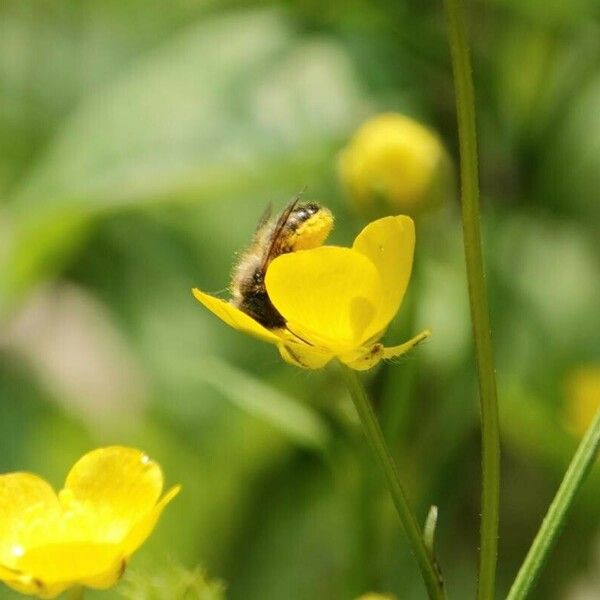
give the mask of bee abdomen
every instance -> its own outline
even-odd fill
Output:
[[[266,290],[261,290],[244,294],[239,303],[238,308],[253,318],[262,325],[268,329],[276,329],[285,327],[286,321],[272,304]]]

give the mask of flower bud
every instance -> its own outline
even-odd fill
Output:
[[[409,117],[396,113],[384,113],[370,119],[361,126],[341,153],[338,165],[339,177],[350,199],[360,211],[369,215],[404,214],[414,216],[437,207],[452,193],[452,165],[443,144],[436,133]]]

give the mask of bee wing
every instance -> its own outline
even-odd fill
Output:
[[[256,227],[255,233],[258,233],[268,222],[272,218],[273,206],[270,201],[266,206],[260,218]]]
[[[266,253],[262,268],[265,269],[273,257],[273,253],[279,240],[279,238],[291,214],[303,195],[306,188],[305,188],[296,194],[281,213],[274,227],[271,242],[267,253]]]
[[[265,208],[261,216],[255,229],[249,249],[253,247],[263,247],[263,241],[268,235],[268,231],[272,222],[272,205],[270,202]]]

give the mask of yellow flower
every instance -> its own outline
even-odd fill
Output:
[[[357,600],[395,600],[395,597],[390,595],[371,592],[363,595],[358,598]]]
[[[266,289],[270,300],[286,322],[286,328],[269,330],[231,304],[196,289],[192,293],[202,304],[229,325],[243,332],[276,345],[285,361],[297,366],[314,369],[321,368],[335,357],[358,371],[370,368],[381,360],[396,357],[406,352],[430,333],[426,330],[400,346],[385,347],[378,341],[399,309],[411,274],[415,239],[414,224],[409,216],[384,217],[367,225],[356,238],[351,248],[325,246],[283,254],[275,259],[268,267],[265,280]]]
[[[68,588],[76,586],[104,589],[113,585],[121,576],[131,555],[150,535],[163,509],[179,491],[178,485],[161,498],[163,479],[160,467],[139,450],[122,447],[110,447],[95,450],[83,456],[69,472],[63,489],[57,495],[47,482],[33,474],[21,472],[0,475],[0,580],[19,592],[44,598],[54,598]]]
[[[350,198],[357,207],[370,213],[385,214],[402,212],[414,216],[438,205],[449,194],[452,187],[452,170],[449,158],[439,138],[433,131],[412,119],[398,113],[384,113],[369,120],[361,126],[347,146],[340,154],[338,166],[339,177]]]
[[[567,429],[577,436],[582,437],[590,424],[600,404],[600,364],[596,365],[589,364],[578,368],[570,373],[566,381],[566,394],[565,421]]]

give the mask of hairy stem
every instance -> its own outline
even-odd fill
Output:
[[[400,482],[398,471],[372,407],[364,387],[357,373],[345,365],[341,365],[342,374],[359,416],[365,434],[376,455],[385,476],[386,482],[402,524],[406,533],[410,546],[419,566],[430,600],[444,600],[446,596],[444,591],[443,582],[434,559],[426,546],[421,529],[409,505],[408,500]]]
[[[494,596],[499,514],[500,466],[500,442],[497,395],[492,348],[489,312],[485,285],[480,228],[478,168],[474,95],[469,49],[461,0],[444,0],[448,26],[448,32],[453,68],[460,149],[461,195],[464,243],[477,368],[478,372],[482,430],[482,496],[478,600],[491,600]]]

